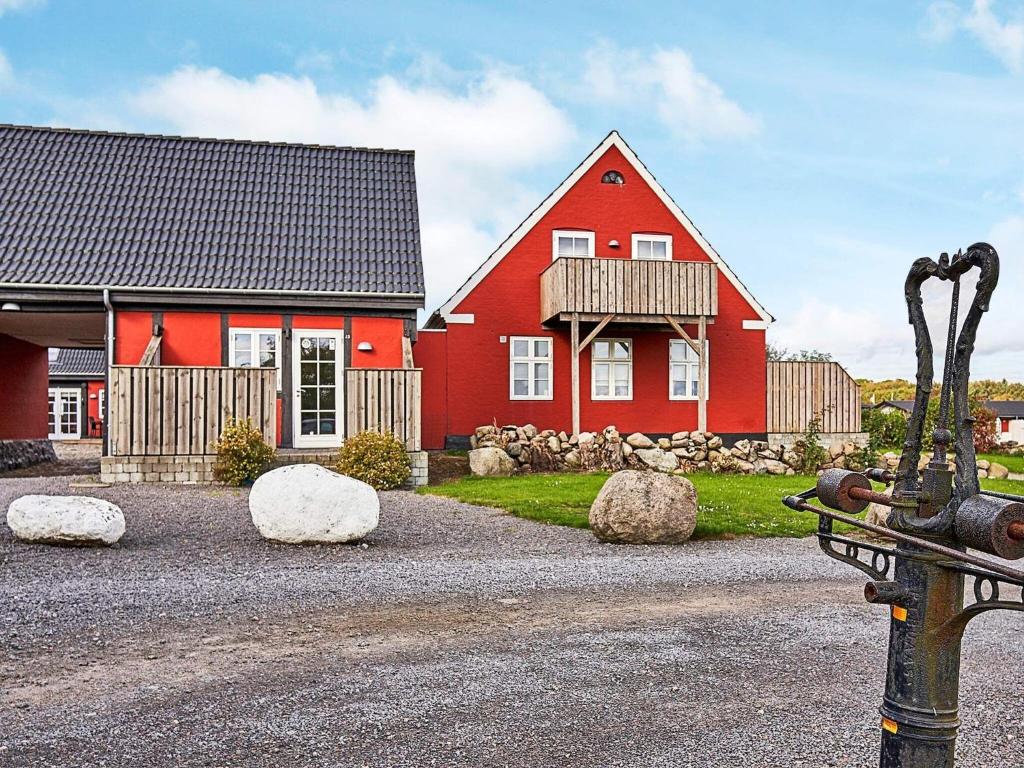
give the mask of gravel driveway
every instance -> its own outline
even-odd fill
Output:
[[[875,766],[887,623],[885,610],[863,603],[860,576],[820,554],[813,540],[753,540],[626,548],[597,544],[587,531],[542,526],[437,497],[384,493],[381,527],[363,545],[293,547],[264,543],[248,520],[244,491],[150,485],[74,491],[66,478],[0,479],[0,507],[24,493],[91,493],[122,505],[129,529],[119,546],[105,551],[21,545],[0,525],[0,766],[730,766]],[[960,767],[1024,765],[1020,683],[1010,671],[1020,667],[1024,622],[1019,614],[989,614],[973,623],[965,643]]]

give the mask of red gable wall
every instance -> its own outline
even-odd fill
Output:
[[[0,333],[0,360],[4,361],[6,372],[0,379],[0,439],[11,440],[46,439],[48,435],[48,386],[49,366],[47,349]]]
[[[453,311],[476,315],[474,324],[449,323],[447,333],[447,408],[445,434],[469,435],[477,425],[492,423],[532,423],[540,428],[571,429],[571,379],[568,328],[543,329],[539,322],[539,275],[552,262],[552,229],[581,229],[595,232],[595,256],[630,259],[632,233],[672,234],[674,260],[705,261],[711,260],[616,147],[612,146]],[[763,433],[766,428],[765,331],[742,329],[742,321],[762,319],[722,273],[718,274],[719,314],[708,328],[709,352],[708,429],[720,433]],[[633,400],[590,401],[590,349],[580,355],[581,428],[592,431],[613,423],[621,430],[666,433],[697,428],[697,402],[669,400],[668,343],[675,335],[658,331],[606,329],[601,336],[634,339]],[[554,400],[509,400],[509,346],[498,339],[514,335],[554,336]],[[599,183],[607,170],[619,170],[626,180],[622,185]],[[620,248],[609,248],[610,240],[618,240]],[[417,351],[417,365],[426,366]],[[696,326],[686,330],[696,338]]]

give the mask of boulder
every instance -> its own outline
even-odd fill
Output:
[[[834,459],[844,454],[844,447],[842,441],[835,440],[837,441],[832,441],[828,447],[828,452],[831,458]]]
[[[663,450],[671,450],[672,446],[672,441],[666,438],[659,438],[657,442],[658,447]]]
[[[718,436],[714,436],[706,442],[708,450],[715,450],[719,449],[723,446],[723,442],[722,438]]]
[[[110,545],[117,542],[125,532],[125,518],[119,507],[104,500],[83,496],[63,496],[27,495],[16,499],[10,504],[7,514],[7,522],[15,537],[25,542],[79,546],[95,546]]]
[[[886,527],[888,517],[891,511],[890,507],[872,502],[868,507],[865,514],[865,521],[880,526]],[[892,496],[892,486],[882,491],[886,496]]]
[[[469,451],[470,470],[476,476],[507,476],[512,474],[515,469],[516,463],[504,450],[493,447],[487,447]],[[526,452],[522,451],[520,457]]]
[[[558,437],[554,435],[547,436],[546,446],[550,452],[555,453],[560,453],[561,449],[561,442]]]
[[[286,543],[340,543],[361,539],[377,527],[379,520],[379,499],[373,486],[314,464],[296,464],[278,468],[259,477],[252,486],[249,496],[249,508],[252,521],[265,539]],[[485,451],[499,449],[479,449]]]
[[[630,445],[626,443],[621,443],[621,452],[624,457],[628,457],[633,453],[634,449]]]
[[[745,456],[749,454],[751,446],[749,440],[744,439],[736,442],[731,449],[734,456]]]
[[[674,454],[662,450],[658,448],[646,448],[644,449],[634,449],[633,453],[639,460],[652,469],[663,472],[670,472],[678,468],[678,459]]]
[[[662,544],[682,543],[689,539],[695,529],[697,509],[697,495],[693,484],[684,477],[672,475],[626,470],[612,475],[605,483],[591,507],[589,518],[590,529],[599,540],[613,543]]]
[[[788,469],[787,465],[780,461],[773,459],[762,459],[761,462],[768,474],[777,475],[784,475]]]
[[[581,432],[578,437],[578,442],[581,446],[591,442],[595,440],[595,435],[590,432]]]
[[[689,431],[682,431],[671,434],[671,440],[674,442],[678,442],[685,441],[689,439]]]
[[[527,439],[531,439],[537,435],[537,429],[533,424],[527,424],[522,427],[525,436]]]
[[[996,462],[991,462],[988,469],[988,477],[995,479],[1005,479],[1009,476],[1009,471],[1007,467]]]
[[[991,464],[988,460],[982,459],[976,460],[976,465],[979,470],[988,470]]]
[[[707,442],[707,438],[705,437],[704,433],[698,431],[694,431],[689,434],[690,439],[696,443],[703,444]]]
[[[649,449],[653,447],[654,443],[646,435],[636,432],[629,435],[626,439],[626,443],[635,449]]]
[[[615,426],[611,425],[604,429],[602,433],[603,437],[606,441],[616,441],[620,439],[620,435]]]

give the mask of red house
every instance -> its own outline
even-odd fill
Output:
[[[105,384],[107,368],[103,350],[73,348],[51,350],[49,366],[48,419],[49,439],[59,440],[102,437],[106,402]]]
[[[419,452],[419,372],[412,369],[411,347],[424,294],[413,152],[404,151],[124,134],[0,125],[0,355],[6,364],[0,374],[0,468],[51,455],[47,418],[47,346],[105,351],[106,432],[102,474],[113,481],[208,480],[213,445],[228,417],[253,420],[269,443],[294,451],[329,452],[355,431],[384,428],[402,437],[411,453]]]
[[[766,436],[766,327],[773,320],[616,131],[611,133],[523,222],[427,321],[414,350],[417,365],[423,368],[424,443],[427,448],[462,445],[479,424],[533,424],[540,428],[595,431],[613,423],[621,431],[663,435],[683,430],[711,430],[729,440]]]

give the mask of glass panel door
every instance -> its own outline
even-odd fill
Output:
[[[342,434],[341,414],[342,388],[342,331],[311,331],[297,330],[292,332],[294,337],[293,364],[296,387],[294,408],[295,416],[295,447],[332,446],[340,445]]]
[[[81,393],[76,389],[64,389],[58,388],[49,390],[49,412],[48,423],[50,439],[76,439],[80,437],[80,415]]]

